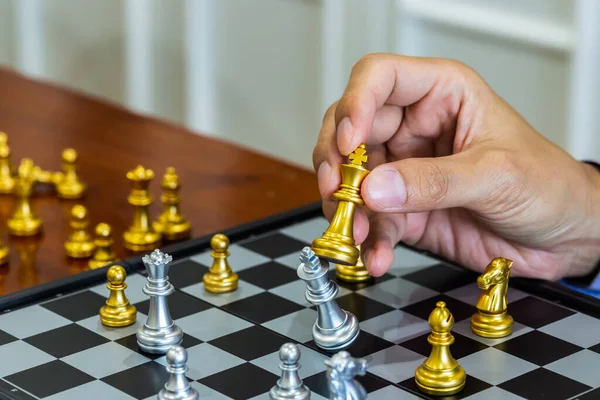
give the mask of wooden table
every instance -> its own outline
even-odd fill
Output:
[[[6,224],[16,202],[11,195],[0,196],[0,236],[10,249],[9,263],[0,268],[0,296],[84,271],[88,263],[66,258],[64,244],[70,232],[69,214],[74,203],[87,206],[90,218],[90,233],[98,222],[111,224],[115,241],[114,250],[120,259],[130,256],[122,244],[122,234],[131,221],[133,209],[127,202],[130,186],[125,173],[140,164],[156,172],[150,188],[156,202],[150,208],[152,219],[160,213],[160,184],[166,168],[170,165],[176,169],[182,185],[182,212],[192,221],[194,238],[206,234],[289,210],[318,200],[319,194],[314,173],[232,144],[196,134],[170,123],[137,115],[122,108],[61,88],[28,79],[12,71],[0,69],[0,130],[8,135],[12,161],[16,165],[25,157],[33,159],[36,164],[46,170],[61,170],[61,152],[66,148],[74,148],[79,154],[79,174],[89,187],[84,199],[67,201],[58,199],[54,193],[39,193],[32,201],[33,207],[43,220],[45,229],[42,236],[28,239],[9,237]]]

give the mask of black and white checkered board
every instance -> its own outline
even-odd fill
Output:
[[[455,318],[453,354],[467,371],[468,381],[463,392],[454,398],[483,399],[600,399],[600,321],[514,289],[509,294],[509,309],[516,322],[513,335],[504,339],[485,340],[470,333],[469,323],[479,291],[475,284],[475,275],[398,247],[394,268],[387,275],[361,287],[340,283],[339,304],[360,319],[361,333],[357,341],[349,350],[354,356],[366,358],[370,365],[368,375],[359,379],[369,393],[369,399],[416,399],[420,397],[413,380],[415,370],[429,354],[427,318],[438,300],[444,300]],[[188,259],[174,260],[170,273],[170,280],[178,290],[168,299],[172,316],[185,332],[184,344],[189,354],[189,377],[203,398],[227,398],[240,399],[263,398],[278,378],[278,349],[285,342],[294,341],[301,344],[301,375],[316,399],[328,398],[324,361],[327,357],[312,344],[311,329],[317,315],[304,299],[305,285],[296,275],[300,249],[322,234],[328,223],[318,218],[230,245],[230,264],[240,276],[239,290],[230,294],[215,295],[204,292],[201,278],[212,262],[208,249]],[[145,277],[135,274],[128,277],[127,297],[139,310],[137,324],[126,328],[110,329],[100,325],[98,313],[107,296],[105,284],[0,315],[0,389],[16,399],[89,400],[153,399],[166,381],[165,358],[139,353],[134,332],[145,319],[149,303],[141,290]]]

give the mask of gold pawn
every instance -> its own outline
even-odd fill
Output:
[[[346,282],[355,283],[359,283],[368,281],[373,278],[369,273],[360,256],[360,251],[361,249],[360,244],[357,248],[359,252],[359,256],[357,264],[354,266],[349,266],[338,264],[336,266],[336,274],[339,279]]]
[[[451,332],[454,322],[453,316],[447,308],[445,302],[438,301],[434,310],[430,315],[428,321],[432,331],[427,340],[433,346],[429,357],[416,369],[415,376],[415,381],[418,389],[427,394],[438,396],[449,396],[458,393],[464,388],[466,381],[466,374],[464,368],[455,360],[450,351],[450,347],[454,342],[454,338]]]
[[[125,282],[126,276],[126,272],[124,268],[118,264],[109,268],[107,274],[107,278],[108,282],[107,287],[110,292],[109,297],[106,301],[105,305],[100,309],[100,320],[103,325],[111,327],[123,327],[131,325],[136,321],[137,309],[130,303],[125,294],[125,290],[128,286]]]
[[[87,231],[89,224],[88,212],[85,206],[79,204],[72,207],[71,212],[70,226],[73,231],[64,245],[68,257],[75,258],[89,258],[93,253],[95,247],[91,236]]]
[[[355,266],[359,258],[359,253],[354,240],[354,215],[357,206],[363,206],[364,202],[360,195],[360,186],[370,171],[362,166],[368,159],[365,145],[361,144],[349,157],[350,163],[341,165],[341,176],[342,182],[338,191],[331,196],[338,201],[338,206],[329,226],[322,236],[312,242],[312,248],[317,256],[333,263],[351,266]]]
[[[149,191],[149,184],[154,175],[153,171],[142,166],[138,165],[135,169],[128,172],[127,177],[130,181],[132,185],[131,193],[128,197],[128,202],[135,207],[134,212],[133,220],[127,231],[123,233],[124,247],[135,252],[144,252],[153,250],[159,247],[161,243],[161,234],[155,231],[150,220],[148,207],[152,204],[153,199]]]
[[[180,202],[179,190],[181,186],[174,167],[168,167],[162,181],[162,190],[161,201],[163,204],[163,211],[154,223],[154,228],[157,232],[161,233],[166,240],[173,241],[184,239],[190,237],[191,233],[191,225],[187,219],[182,215],[179,208]]]
[[[231,292],[236,290],[238,286],[238,282],[239,278],[237,274],[233,272],[228,263],[227,258],[230,254],[228,250],[229,246],[229,240],[224,234],[216,234],[211,239],[211,246],[212,250],[211,255],[214,260],[212,265],[207,273],[203,277],[204,287],[208,292],[219,293]]]
[[[95,250],[92,258],[88,264],[91,270],[103,267],[115,261],[116,261],[116,255],[112,250],[112,246],[114,242],[111,236],[111,226],[105,223],[99,223],[95,229],[95,237],[94,242]]]
[[[43,223],[40,217],[34,212],[30,202],[30,198],[32,194],[39,170],[34,164],[32,160],[27,158],[22,160],[18,168],[18,173],[17,178],[13,192],[18,197],[17,202],[12,216],[8,219],[7,224],[10,234],[17,236],[33,236],[41,233],[43,227]]]
[[[10,148],[8,144],[8,138],[5,132],[0,132],[0,193],[7,194],[12,193],[15,185],[15,180],[13,174],[14,169],[11,163],[10,158]]]
[[[77,168],[76,164],[78,159],[78,153],[73,149],[69,148],[62,151],[62,163],[63,173],[53,174],[52,179],[55,181],[58,197],[65,199],[78,199],[82,197],[86,189],[86,184],[82,182],[77,174]]]

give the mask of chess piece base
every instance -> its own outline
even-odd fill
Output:
[[[14,180],[10,177],[3,177],[0,181],[0,193],[3,194],[11,194],[15,185],[14,184]]]
[[[166,222],[162,219],[153,223],[154,230],[161,233],[166,241],[176,241],[188,238],[191,233],[191,224],[186,221],[174,223],[175,222]]]
[[[223,293],[232,292],[237,290],[239,278],[237,274],[232,273],[224,277],[208,272],[203,277],[203,281],[205,289],[209,292],[216,293]]]
[[[286,389],[275,386],[270,390],[269,395],[271,399],[276,400],[305,400],[310,398],[311,391],[304,385],[300,386],[301,387],[290,389]]]
[[[508,336],[512,333],[513,325],[513,320],[512,316],[508,315],[506,311],[500,314],[489,314],[479,311],[471,317],[471,328],[473,333],[481,337],[490,338],[500,338]]]
[[[96,269],[108,266],[114,262],[113,260],[109,261],[95,260],[91,259],[93,260],[89,260],[88,265],[90,269]]]
[[[195,390],[189,389],[186,394],[177,393],[175,394],[169,391],[162,389],[158,394],[157,400],[199,400],[199,394]]]
[[[67,199],[69,200],[78,199],[82,197],[86,189],[85,185],[76,181],[74,182],[68,181],[70,182],[61,182],[56,185],[57,196],[62,199]]]
[[[16,219],[12,218],[8,220],[7,224],[10,234],[16,236],[34,236],[41,233],[43,225],[41,218],[35,217],[24,219]]]
[[[145,325],[141,326],[138,330],[137,335],[137,342],[141,351],[152,354],[166,354],[169,349],[173,346],[182,344],[183,338],[183,332],[179,326],[173,324],[166,328],[156,330],[149,328]]]
[[[100,310],[100,319],[102,324],[106,326],[113,327],[123,327],[131,325],[136,322],[137,311],[136,307],[130,304],[126,306],[120,307],[115,307],[107,305],[103,306]]]
[[[421,365],[416,371],[415,376],[415,381],[418,389],[427,394],[435,396],[448,396],[456,394],[463,390],[466,382],[466,374],[464,368],[459,365],[449,370],[434,370],[425,365]]]
[[[349,347],[358,337],[360,330],[359,324],[357,318],[351,313],[344,311],[346,317],[343,323],[338,327],[330,329],[325,329],[321,327],[316,323],[313,325],[312,334],[316,345],[325,350],[330,351],[337,351]]]
[[[0,244],[0,265],[2,265],[8,262],[9,250],[7,246],[3,244]]]
[[[312,243],[312,248],[315,254],[319,257],[327,260],[327,261],[341,265],[354,266],[357,264],[359,256],[359,252],[354,243],[354,240],[349,240],[349,243],[342,242],[326,232],[321,238],[315,239]]]
[[[141,252],[150,251],[156,249],[160,244],[161,240],[161,235],[156,232],[133,232],[129,231],[124,233],[124,242],[123,244],[125,248],[131,251],[137,252]]]
[[[65,248],[67,256],[74,258],[88,258],[92,256],[95,247],[92,241],[87,242],[68,242],[65,244]]]
[[[353,266],[349,266],[337,264],[336,269],[336,274],[339,279],[346,282],[353,283],[365,282],[371,280],[373,277],[370,275],[365,267]]]

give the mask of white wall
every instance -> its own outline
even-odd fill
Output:
[[[51,0],[21,0],[38,10],[42,22],[37,45],[43,50],[40,77],[126,105],[134,98],[141,99],[140,109],[156,115],[207,132],[303,165],[310,166],[312,149],[317,137],[326,103],[339,96],[353,64],[365,53],[377,51],[394,51],[409,54],[460,59],[475,67],[493,87],[545,135],[579,157],[600,155],[600,142],[594,110],[600,102],[595,95],[600,87],[595,71],[600,58],[580,46],[589,43],[592,50],[598,42],[600,32],[594,31],[598,17],[588,15],[595,6],[592,0],[447,0],[442,3],[469,11],[444,14],[437,0],[145,0]],[[18,0],[0,0],[0,63],[27,70],[21,57],[24,44],[36,42],[24,41],[19,32],[23,23],[34,23],[36,13],[29,14],[29,21],[19,17]],[[469,20],[469,12],[482,11],[484,26]],[[141,14],[127,14],[128,4],[146,12],[147,19]],[[198,23],[186,27],[186,21]]]

